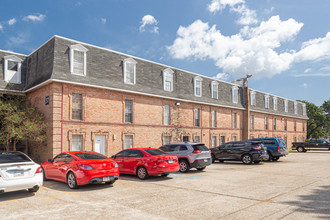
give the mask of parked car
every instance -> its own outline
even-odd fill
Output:
[[[330,141],[325,139],[309,139],[309,141],[307,142],[293,142],[292,145],[292,149],[295,149],[299,152],[305,152],[308,150],[330,150]]]
[[[259,141],[235,141],[233,142],[228,142],[220,146],[211,149],[212,161],[219,160],[220,162],[229,161],[227,160],[234,161],[241,161],[245,164],[258,163],[264,160],[268,160],[269,156],[268,156],[266,147]]]
[[[119,173],[118,164],[111,159],[101,154],[95,152],[89,151],[76,151],[72,152],[64,152],[49,160],[41,164],[42,170],[44,174],[44,180],[50,179],[55,180],[66,183],[72,189],[78,188],[79,185],[82,185],[96,183],[100,183],[113,184],[119,177]]]
[[[158,149],[150,148],[132,148],[121,151],[112,157],[118,164],[120,173],[137,175],[141,179],[147,179],[151,175],[156,175],[167,176],[171,173],[178,172],[179,168],[178,158],[165,152]]]
[[[28,189],[29,192],[37,192],[43,184],[43,176],[41,167],[25,154],[21,152],[2,152],[0,155],[0,193],[21,190]]]
[[[250,139],[247,141],[261,141],[261,142],[267,149],[267,153],[269,154],[269,158],[268,161],[272,161],[270,160],[277,161],[281,157],[288,155],[287,147],[285,142],[283,139],[279,138],[253,138],[255,139]]]
[[[159,148],[159,149],[171,154],[175,155],[178,157],[180,166],[180,170],[179,171],[184,173],[188,171],[192,168],[196,168],[198,170],[203,170],[209,165],[212,163],[210,151],[203,143],[178,142],[180,143],[173,143],[164,145]]]

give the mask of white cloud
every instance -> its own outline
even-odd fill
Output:
[[[13,19],[8,20],[8,25],[13,25],[17,22],[16,18],[11,18]]]
[[[208,10],[212,13],[216,13],[217,11],[221,11],[228,6],[230,9],[230,11],[238,13],[240,17],[237,21],[238,24],[243,25],[255,24],[258,23],[256,11],[255,10],[251,10],[246,6],[245,1],[246,0],[212,0],[211,4],[208,5]]]
[[[105,18],[101,18],[102,25],[103,23],[104,25],[107,21],[107,19]]]
[[[34,15],[29,15],[24,17],[23,20],[26,21],[38,21],[40,22],[44,20],[46,16],[42,14],[38,14]]]
[[[225,81],[228,80],[230,78],[230,74],[226,73],[219,73],[214,77],[212,78]]]
[[[307,73],[305,74],[298,74],[292,75],[295,77],[326,77],[330,76],[330,73]]]
[[[169,52],[174,58],[181,59],[187,58],[204,59],[210,59],[214,60],[216,66],[220,68],[225,72],[231,74],[234,78],[238,78],[244,76],[248,73],[253,74],[254,78],[271,77],[284,71],[289,69],[294,59],[294,54],[287,52],[278,53],[274,50],[281,46],[281,43],[293,40],[300,30],[303,24],[291,19],[282,22],[278,16],[273,16],[267,21],[262,22],[259,26],[252,28],[246,26],[237,34],[229,36],[223,35],[215,26],[209,27],[208,23],[198,20],[187,27],[180,26],[177,32],[177,37],[171,46],[168,47]]]
[[[313,69],[309,68],[306,68],[308,69],[305,69],[304,73],[307,73],[311,71]]]
[[[300,87],[305,88],[309,87],[308,86],[308,84],[306,83],[304,83],[300,85]]]
[[[149,27],[148,29],[149,31],[154,33],[158,33],[158,26],[157,28],[158,21],[151,15],[146,15],[142,18],[141,22],[141,26],[139,28],[140,32],[144,32],[145,31],[147,26]]]
[[[18,35],[14,37],[10,37],[7,42],[7,46],[10,47],[14,47],[19,46],[28,42],[30,38],[30,35],[27,33],[19,33]]]
[[[3,30],[3,27],[0,23],[0,30]]]

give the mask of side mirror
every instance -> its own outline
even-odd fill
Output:
[[[46,161],[51,162],[52,162],[52,159],[49,159]]]

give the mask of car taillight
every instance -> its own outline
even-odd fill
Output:
[[[36,173],[42,173],[42,168],[40,166],[36,171]],[[0,176],[1,178],[1,174]]]
[[[157,162],[160,163],[166,162],[168,160],[162,159],[158,159]]]
[[[277,146],[277,152],[281,151],[280,150],[280,146]]]
[[[191,153],[202,153],[202,151],[200,150],[195,150]]]
[[[94,170],[95,168],[91,166],[85,165],[80,165],[81,168],[85,170]]]
[[[256,150],[261,150],[261,146],[257,146],[255,147],[252,148]]]

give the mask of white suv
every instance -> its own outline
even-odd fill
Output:
[[[21,190],[28,189],[29,192],[38,192],[39,188],[43,183],[43,176],[42,169],[39,165],[32,161],[28,156],[21,152],[2,152],[0,155],[0,193]]]

